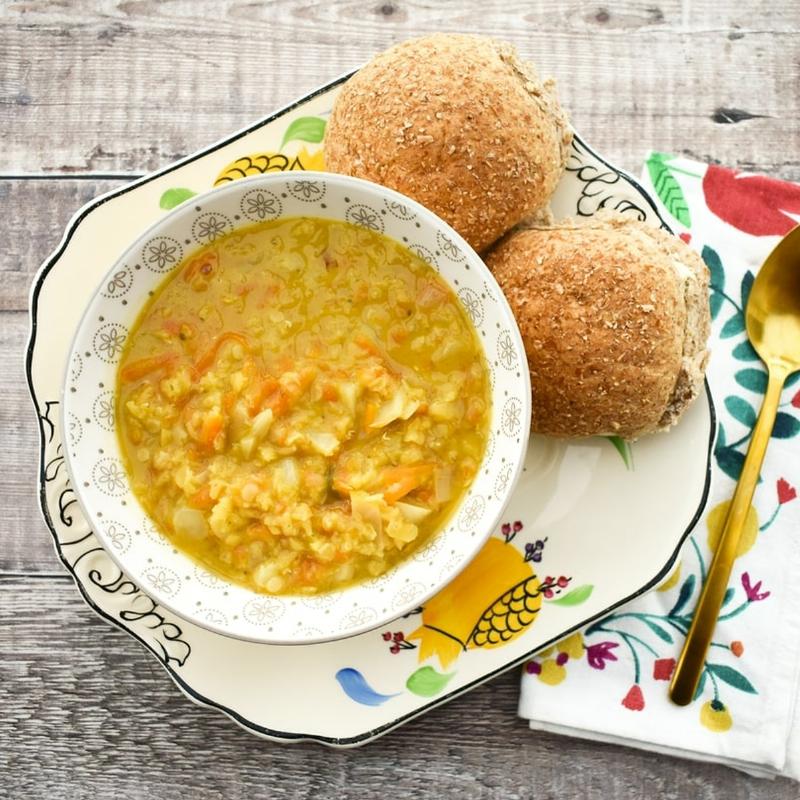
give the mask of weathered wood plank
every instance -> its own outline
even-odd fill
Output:
[[[43,262],[59,244],[68,221],[79,208],[91,199],[126,182],[122,180],[72,179],[39,180],[0,179],[0,217],[4,222],[4,245],[0,250],[0,311],[19,311],[27,309],[29,289],[33,276]]]
[[[137,644],[95,617],[83,604],[68,579],[0,577],[0,769],[3,773],[1,795],[11,798],[155,798],[159,800],[269,798],[383,797],[406,798],[531,798],[692,798],[696,800],[789,800],[798,796],[795,783],[756,781],[722,767],[695,764],[621,748],[532,733],[515,715],[518,676],[509,674],[357,751],[335,752],[310,744],[282,746],[254,738],[214,711],[195,707],[179,693],[162,669]]]
[[[1,530],[0,571],[33,571],[58,569],[58,562],[38,510],[36,480],[38,457],[38,436],[33,407],[28,394],[24,372],[24,353],[28,332],[27,308],[29,287],[34,274],[42,262],[58,244],[69,219],[79,207],[94,197],[119,185],[125,181],[67,179],[63,180],[0,180],[0,217],[5,220],[6,244],[0,252],[0,430],[4,431],[2,451],[0,455],[0,495],[3,499],[3,524]]]
[[[34,409],[29,397],[24,375],[23,352],[28,331],[27,314],[2,312],[0,316],[0,428],[3,432],[2,447],[0,454],[0,496],[2,500],[2,522],[0,526],[0,573],[7,571],[34,571],[58,569],[59,564],[37,506],[38,436]]]
[[[466,2],[446,9],[419,1],[311,3],[300,0],[272,3],[117,0],[76,7],[55,2],[24,0],[6,5],[0,16],[4,68],[0,77],[0,173],[146,170],[161,166],[244,125],[359,63],[394,41],[429,30],[478,30],[513,40],[522,51],[559,79],[562,95],[576,126],[599,150],[627,168],[636,167],[649,147],[721,160],[729,164],[800,177],[800,35],[800,15],[795,4],[773,4],[752,0],[721,5],[713,0],[608,3],[594,7],[557,2]],[[732,107],[756,116],[733,124],[720,123]]]

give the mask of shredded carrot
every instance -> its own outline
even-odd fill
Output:
[[[322,399],[327,400],[325,401],[333,402],[339,399],[339,393],[338,389],[335,384],[329,383],[325,383],[322,388]]]
[[[262,408],[268,408],[272,410],[273,416],[277,418],[288,412],[291,405],[289,397],[282,389],[278,389],[263,401]]]
[[[178,357],[174,354],[161,354],[159,355],[142,358],[127,365],[120,370],[120,378],[121,382],[126,383],[138,380],[152,373],[170,366]]]
[[[305,392],[313,383],[317,374],[317,370],[313,367],[309,366],[301,370],[299,383],[301,392]]]
[[[196,379],[203,375],[213,364],[217,357],[222,346],[228,342],[237,342],[241,344],[246,348],[249,348],[249,341],[246,336],[240,333],[232,331],[228,331],[221,334],[212,345],[196,362],[194,366],[194,377]]]
[[[199,437],[200,442],[207,447],[212,447],[217,437],[222,430],[224,424],[224,420],[221,414],[220,413],[210,414],[204,418]]]
[[[377,415],[378,409],[378,404],[372,401],[366,402],[364,413],[364,428],[368,430]]]
[[[276,391],[279,385],[277,380],[271,376],[265,376],[256,386],[250,400],[248,408],[251,415],[255,414],[262,409],[264,401]]]
[[[215,504],[215,500],[211,497],[209,487],[208,485],[205,485],[188,498],[189,505],[195,508],[204,510],[209,509]]]
[[[420,465],[390,467],[383,470],[381,481],[384,488],[383,493],[384,499],[391,504],[405,496],[423,484],[431,476],[433,469],[433,464],[418,464]]]
[[[360,334],[354,337],[354,342],[368,353],[375,356],[381,356],[381,352],[377,344],[364,334]]]
[[[223,395],[222,404],[223,409],[226,413],[230,413],[231,410],[236,401],[237,397],[236,392],[232,391],[228,391]]]

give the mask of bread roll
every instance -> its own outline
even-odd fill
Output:
[[[374,58],[344,85],[337,98],[326,131],[324,146],[326,168],[388,186],[419,201],[447,221],[479,252],[486,248],[528,214],[547,204],[563,171],[572,134],[556,96],[552,80],[542,81],[531,64],[520,61],[513,46],[485,37],[455,34],[437,34],[400,43]]]
[[[533,431],[561,437],[581,437],[602,434],[630,439],[672,427],[702,389],[708,354],[706,345],[710,329],[708,298],[708,271],[701,258],[678,238],[630,218],[605,213],[581,221],[563,220],[551,227],[522,230],[511,234],[489,254],[487,263],[506,294],[521,329],[530,367],[533,395]]]

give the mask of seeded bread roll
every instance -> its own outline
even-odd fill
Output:
[[[485,37],[455,34],[437,34],[400,43],[374,58],[341,88],[327,126],[324,147],[326,168],[388,186],[414,198],[446,220],[478,251],[483,250],[528,214],[546,205],[563,171],[572,135],[550,79],[542,82],[532,65],[519,60],[514,46]]]
[[[702,389],[708,354],[706,345],[710,330],[707,268],[699,256],[675,236],[620,215],[601,214],[583,221],[563,220],[550,227],[514,231],[489,254],[487,262],[504,291],[520,327],[529,362],[533,392],[533,431],[564,438],[614,434],[629,439],[672,427]]]

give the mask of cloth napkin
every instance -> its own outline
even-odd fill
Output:
[[[797,709],[800,674],[800,435],[800,382],[797,375],[788,382],[724,605],[695,701],[683,709],[670,703],[666,692],[711,556],[710,543],[719,531],[740,470],[766,384],[766,372],[746,338],[743,312],[755,272],[777,241],[800,221],[800,186],[654,152],[648,156],[642,178],[672,229],[701,254],[711,271],[712,353],[708,375],[718,415],[718,437],[713,456],[712,492],[705,513],[683,548],[677,568],[660,587],[538,655],[524,667],[519,712],[534,729],[631,746],[692,759],[724,763],[756,776],[784,775],[800,781],[800,713]]]

